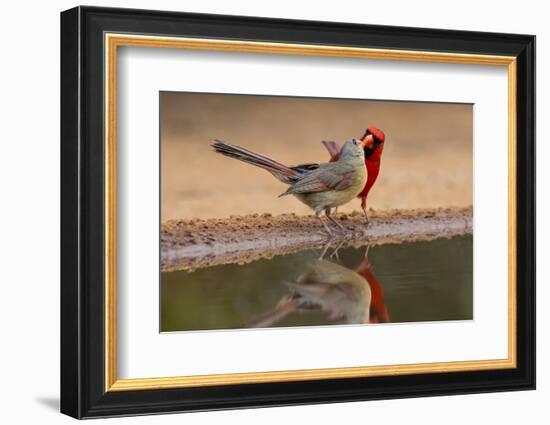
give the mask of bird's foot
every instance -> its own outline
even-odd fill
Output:
[[[325,229],[321,229],[316,233],[324,237],[325,240],[329,240],[329,241],[333,239],[335,235],[334,234],[332,231],[329,231]]]
[[[336,225],[338,229],[341,234],[345,234],[349,232],[349,230],[345,228],[342,224],[333,217],[331,215],[327,215],[327,217],[332,223]]]

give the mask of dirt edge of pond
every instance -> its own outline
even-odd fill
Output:
[[[326,247],[372,245],[409,242],[462,235],[472,234],[473,218],[472,207],[452,208],[370,211],[368,227],[362,213],[339,214],[337,220],[346,228],[345,232],[334,231],[334,236],[330,239],[315,216],[298,216],[294,214],[286,214],[275,216],[268,214],[256,214],[244,216],[232,216],[226,219],[188,220],[172,220],[162,224],[160,245],[161,253],[161,271],[191,270],[229,263],[245,264],[260,259],[266,259],[307,249],[322,249]]]

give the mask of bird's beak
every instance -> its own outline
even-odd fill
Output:
[[[371,149],[374,143],[374,136],[371,134],[367,134],[360,142],[362,147],[365,148]]]

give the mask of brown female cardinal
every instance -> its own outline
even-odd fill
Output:
[[[320,216],[323,211],[328,219],[343,230],[343,226],[331,217],[331,210],[350,201],[359,195],[367,182],[367,173],[364,164],[365,158],[364,151],[367,141],[353,139],[347,141],[339,151],[338,158],[329,163],[315,164],[304,164],[290,167],[282,164],[266,156],[236,145],[215,140],[212,146],[217,153],[267,170],[276,178],[290,187],[279,196],[292,195],[314,210],[317,217],[321,222],[328,234],[333,235],[330,229]]]
[[[272,326],[294,312],[320,310],[330,314],[331,319],[344,319],[345,323],[355,324],[368,323],[388,323],[390,319],[385,303],[383,289],[374,272],[368,257],[369,247],[368,245],[360,265],[354,270],[326,260],[321,259],[308,264],[305,271],[293,282],[285,282],[286,286],[290,289],[291,294],[282,298],[272,310],[258,318],[254,322],[247,324],[247,327],[267,327]]]
[[[367,198],[368,194],[378,177],[380,169],[381,157],[384,145],[385,134],[379,129],[370,125],[366,130],[361,140],[364,144],[365,164],[368,176],[367,181],[363,189],[358,196],[361,200],[361,206],[368,223],[367,206]],[[324,141],[322,142],[328,151],[331,157],[330,161],[336,161],[340,154],[341,148],[335,141]]]
[[[338,264],[325,260],[315,260],[307,265],[305,271],[293,282],[285,282],[292,295],[283,297],[274,309],[248,325],[248,327],[269,327],[295,311],[321,310],[329,314],[330,320],[343,319],[345,323],[352,324],[368,323],[370,316],[371,294],[370,287],[362,276],[353,270]]]

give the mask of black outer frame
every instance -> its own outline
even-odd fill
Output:
[[[535,389],[535,37],[527,35],[488,33],[230,16],[110,8],[78,7],[61,13],[61,412],[79,418],[317,403]],[[112,392],[104,392],[104,145],[104,50],[103,37],[105,32],[111,32],[360,47],[516,56],[517,62],[517,368],[506,370],[420,374],[413,375],[234,385],[198,388]]]

